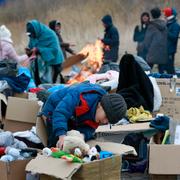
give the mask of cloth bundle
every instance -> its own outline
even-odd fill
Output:
[[[131,123],[141,122],[151,120],[152,118],[152,116],[150,112],[146,110],[144,110],[143,106],[138,107],[140,108],[135,108],[133,107],[128,110],[127,113],[128,118]]]

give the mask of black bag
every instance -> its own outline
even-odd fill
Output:
[[[145,137],[144,137],[143,133],[131,133],[129,134],[125,137],[123,142],[122,143],[122,144],[129,145],[135,148],[136,152],[137,152],[137,156],[131,155],[129,155],[125,156],[125,158],[131,161],[139,161],[143,160],[147,158],[147,149],[148,139]]]
[[[1,61],[0,62],[0,76],[11,76],[15,77],[17,74],[17,63],[15,62],[13,61],[15,60],[5,59]]]

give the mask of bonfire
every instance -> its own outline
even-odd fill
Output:
[[[103,49],[104,45],[101,40],[96,40],[96,42],[94,43],[88,44],[77,54],[81,54],[85,56],[83,57],[87,57],[82,61],[81,62],[81,67],[80,72],[71,78],[67,83],[67,84],[71,84],[79,82],[82,82],[86,80],[88,76],[93,75],[91,74],[97,73],[100,69],[103,63]]]

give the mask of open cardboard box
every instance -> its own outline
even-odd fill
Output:
[[[151,179],[162,179],[162,180],[166,179],[170,180],[177,179],[176,175],[180,174],[180,160],[179,162],[180,156],[180,147],[179,145],[169,144],[165,145],[157,144],[150,144],[149,157],[149,174],[151,174],[153,178]],[[173,79],[157,79],[157,83],[160,89],[162,97],[162,105],[159,112],[164,114],[170,116],[173,120],[180,121],[180,79],[176,79],[172,78]]]
[[[12,132],[29,130],[30,128],[31,130],[32,126],[36,124],[37,115],[40,108],[40,106],[38,103],[38,101],[30,100],[22,98],[12,97],[8,97],[7,107],[6,111],[6,115],[4,123],[4,130],[12,131]]]
[[[136,152],[133,147],[115,143],[109,142],[100,142],[95,140],[87,142],[89,143],[91,147],[97,144],[104,150],[110,151],[114,153],[115,155],[109,158],[104,159],[83,164],[75,163],[69,163],[66,161],[61,159],[57,159],[50,157],[46,157],[42,155],[40,155],[36,158],[32,160],[28,163],[26,167],[26,171],[41,174],[40,179],[47,180],[59,178],[62,179],[69,179],[71,178],[75,180],[82,179],[88,180],[97,179],[120,179],[121,163],[121,155],[124,154],[130,153],[131,154],[135,154],[136,156]],[[37,121],[36,127],[37,133],[40,138],[44,144],[45,146],[47,143],[47,137],[45,125],[42,119],[38,118]]]

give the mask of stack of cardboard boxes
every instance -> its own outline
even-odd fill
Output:
[[[3,119],[4,126],[4,130],[13,132],[20,131],[31,130],[32,126],[36,124],[36,118],[40,107],[37,100],[29,100],[27,94],[26,97],[24,93],[18,96],[20,97],[8,97],[7,103],[6,116],[4,120]],[[27,159],[25,160],[18,160],[10,162],[4,162],[0,161],[0,179],[5,180],[16,180],[14,179],[20,180],[24,180],[26,176],[25,168],[27,163],[32,159]],[[1,93],[1,99],[6,99]]]
[[[180,160],[179,162],[180,156],[180,147],[179,145],[169,144],[166,145],[150,144],[149,159],[149,173],[152,174],[152,179],[163,179],[161,180],[168,179],[172,179],[170,180],[176,179],[176,175],[180,173]],[[160,87],[162,98],[162,105],[160,109],[160,113],[167,115],[172,118],[172,120],[180,122],[180,79],[176,79],[172,78],[173,79],[157,79],[158,86]]]

